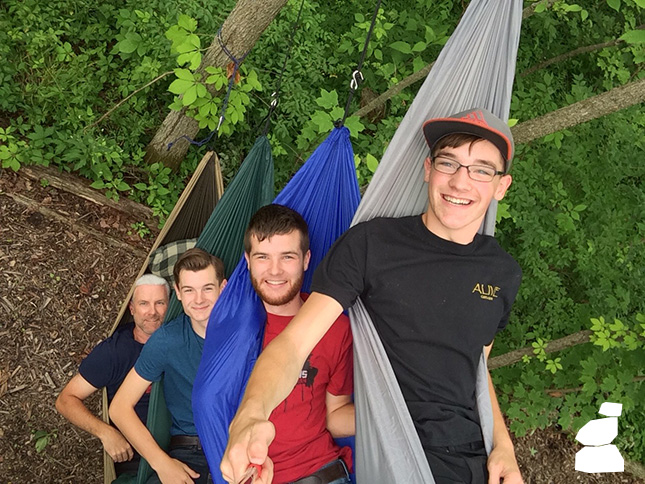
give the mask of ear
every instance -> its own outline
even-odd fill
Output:
[[[311,256],[311,251],[309,250],[308,249],[304,256],[303,262],[304,270],[305,271],[308,269]]]
[[[512,182],[512,176],[507,174],[502,176],[501,177],[497,186],[495,190],[494,198],[498,201],[502,200],[506,193]]]
[[[132,300],[131,299],[128,306],[131,314],[134,315],[134,304]]]
[[[244,257],[246,261],[248,271],[249,269],[250,271],[249,262],[250,264],[250,259],[249,255],[245,250],[244,255]]]
[[[424,180],[427,184],[429,182],[432,165],[431,158],[427,156],[424,162]]]
[[[181,301],[181,297],[179,289],[176,283],[173,284],[173,285],[176,296],[179,301]]]
[[[223,279],[220,285],[220,291],[222,291],[226,286],[228,282],[227,279]]]

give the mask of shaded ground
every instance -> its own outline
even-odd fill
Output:
[[[77,370],[79,361],[108,333],[142,261],[126,249],[115,249],[93,237],[79,232],[73,225],[55,221],[15,200],[16,195],[28,198],[70,219],[121,240],[127,240],[140,251],[150,246],[153,240],[141,241],[136,234],[128,234],[136,220],[54,189],[25,181],[10,172],[0,171],[0,483],[102,483],[102,454],[98,440],[72,426],[56,413],[53,403],[60,390]],[[573,471],[574,455],[579,446],[555,430],[546,430],[517,440],[517,452],[526,484],[555,484],[568,483],[613,484],[642,482],[626,474],[587,475]],[[40,430],[50,437],[42,452],[37,452],[34,434]],[[99,409],[98,393],[89,403],[92,408]]]

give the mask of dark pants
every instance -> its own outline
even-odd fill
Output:
[[[194,480],[195,483],[200,484],[208,484],[213,482],[211,478],[207,461],[201,448],[195,445],[196,446],[179,446],[172,448],[168,451],[169,456],[184,463],[196,472],[200,474],[199,478]],[[156,484],[161,482],[156,474],[156,473],[147,480],[147,484]]]
[[[475,442],[455,446],[427,447],[425,453],[436,484],[479,484],[488,482],[487,460],[488,458],[483,442]]]

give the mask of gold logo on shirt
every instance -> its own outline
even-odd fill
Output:
[[[482,299],[493,301],[492,300],[498,297],[497,295],[501,288],[496,286],[491,285],[489,284],[477,283],[471,292],[473,293],[477,292]]]

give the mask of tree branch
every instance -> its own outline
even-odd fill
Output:
[[[557,63],[578,55],[591,52],[605,48],[612,47],[625,42],[621,39],[616,39],[614,40],[603,43],[580,47],[569,52],[556,56],[541,63],[525,70],[518,76],[525,77],[552,64]],[[645,25],[641,25],[635,28],[635,30],[639,30],[645,28]]]
[[[402,80],[377,97],[372,101],[352,114],[352,116],[362,117],[384,104],[388,100],[398,94],[404,89],[414,83],[425,78],[429,73],[434,63],[434,61],[423,68]],[[525,8],[522,14],[522,18],[525,19],[533,15],[536,7],[539,3],[535,3],[530,6]],[[556,0],[544,0],[544,3],[548,9]]]
[[[560,351],[564,349],[589,342],[589,338],[592,333],[590,330],[584,330],[547,343],[544,348],[545,353],[550,353]],[[515,350],[505,354],[494,357],[489,359],[488,364],[489,369],[495,369],[511,365],[521,360],[523,356],[534,356],[533,347],[526,347],[521,349]]]
[[[175,71],[168,71],[158,76],[143,86],[139,88],[120,101],[104,114],[95,122],[85,127],[84,130],[85,131],[99,124],[106,118],[114,111],[131,98],[138,93],[167,76],[168,75],[173,73]]]
[[[511,129],[516,144],[526,143],[545,136],[607,115],[645,101],[645,78],[623,85],[601,94],[578,102],[516,125]]]
[[[573,393],[578,392],[583,390],[582,386],[573,388],[555,389],[545,389],[544,392],[550,396],[556,398],[560,397],[565,394]],[[638,382],[645,381],[645,376],[637,376],[632,379],[632,383],[636,383]]]

